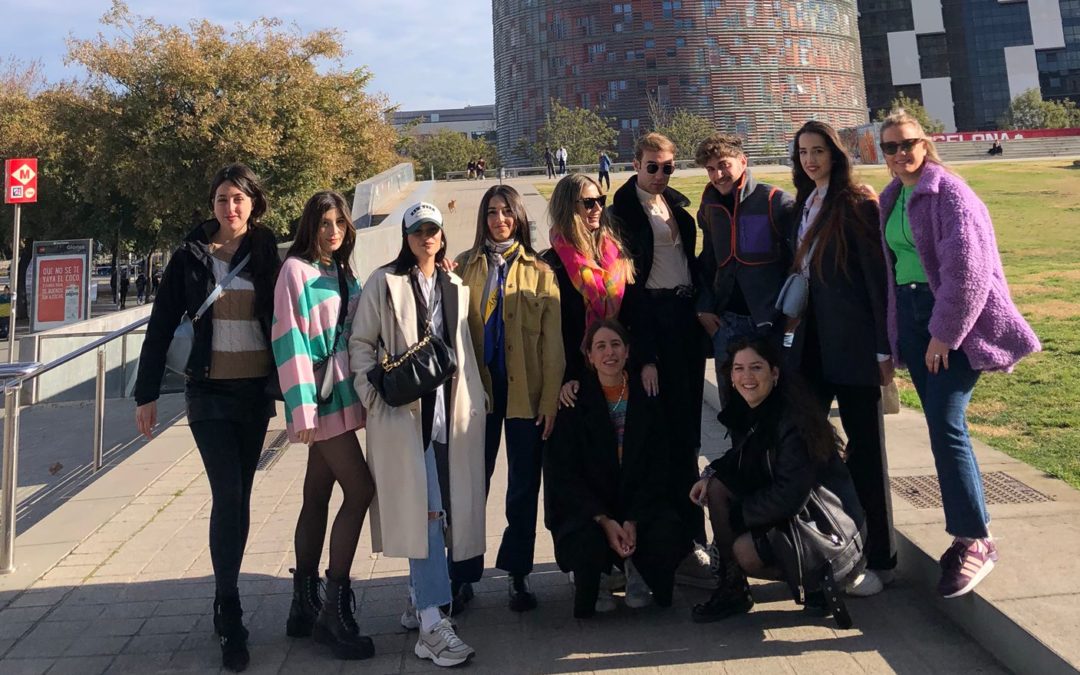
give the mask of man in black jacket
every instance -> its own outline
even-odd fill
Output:
[[[695,157],[698,164],[706,168],[710,180],[703,193],[697,217],[703,237],[703,249],[698,259],[703,284],[697,302],[697,317],[712,341],[719,383],[723,382],[719,369],[726,357],[727,344],[735,337],[762,333],[777,336],[783,327],[775,302],[790,267],[790,257],[786,244],[786,237],[792,226],[794,217],[794,198],[777,187],[755,181],[748,167],[748,160],[739,137],[715,132],[698,146]],[[728,391],[721,383],[721,400],[726,402]]]
[[[643,386],[650,396],[659,396],[671,439],[668,496],[685,526],[687,538],[705,544],[703,513],[688,498],[689,488],[697,481],[705,359],[704,336],[695,314],[696,231],[693,218],[686,210],[690,200],[667,185],[675,167],[675,145],[670,139],[656,132],[643,136],[637,143],[633,165],[637,173],[616,191],[610,213],[615,226],[634,259],[635,280],[626,293],[624,314],[631,334],[636,363],[641,366]],[[712,589],[716,577],[710,572],[708,555],[699,545],[679,568],[677,582]]]

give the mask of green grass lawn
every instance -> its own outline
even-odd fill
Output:
[[[1014,300],[1043,343],[1043,351],[1024,359],[1011,374],[985,374],[976,388],[969,411],[969,423],[974,434],[992,446],[1080,489],[1080,169],[1074,169],[1069,161],[967,164],[955,167],[991,209],[997,240]],[[700,177],[674,177],[671,186],[690,197],[694,212],[707,179]],[[884,168],[873,167],[860,170],[861,179],[880,191],[888,182]],[[790,173],[759,172],[757,178],[791,190]],[[906,406],[920,407],[913,388],[902,372],[900,379],[901,397]],[[553,185],[539,184],[537,190],[549,197]]]

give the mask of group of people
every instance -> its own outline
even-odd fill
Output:
[[[548,179],[554,178],[556,175],[561,176],[566,175],[567,171],[567,164],[569,157],[568,152],[565,146],[561,146],[553,152],[550,147],[545,147],[543,155]],[[556,170],[556,163],[559,168]]]
[[[467,176],[469,180],[477,179],[481,180],[484,179],[486,170],[486,160],[482,157],[475,157],[470,159],[467,165]]]
[[[893,581],[896,562],[880,393],[898,367],[908,367],[925,412],[952,543],[942,557],[941,595],[953,597],[969,592],[993,567],[997,554],[964,412],[980,372],[1009,369],[1040,344],[1010,300],[986,207],[942,162],[917,120],[900,112],[884,121],[881,145],[894,178],[879,197],[854,180],[849,155],[831,126],[810,121],[796,134],[792,159],[796,195],[755,180],[739,138],[715,133],[696,149],[710,179],[695,215],[687,198],[669,186],[677,148],[661,134],[647,134],[637,142],[633,176],[609,198],[598,182],[581,173],[563,176],[549,200],[550,250],[535,251],[522,196],[510,186],[493,186],[482,196],[472,247],[451,262],[440,210],[426,202],[411,206],[402,220],[400,252],[361,285],[349,263],[355,239],[344,198],[333,192],[316,193],[306,204],[286,259],[279,265],[273,234],[260,222],[268,207],[257,177],[242,164],[224,167],[210,185],[213,217],[192,230],[166,268],[143,345],[136,388],[138,428],[149,437],[156,423],[156,399],[173,333],[184,317],[194,317],[192,349],[186,361],[188,418],[212,488],[210,543],[215,579],[214,620],[226,669],[243,670],[249,658],[237,581],[247,536],[254,469],[277,394],[284,399],[289,438],[310,447],[295,542],[294,596],[285,629],[290,636],[310,636],[341,659],[369,658],[375,648],[357,627],[349,572],[368,510],[374,550],[410,563],[402,626],[419,631],[414,654],[446,667],[473,657],[451,619],[467,607],[485,567],[485,505],[503,436],[507,461],[506,521],[494,565],[507,573],[507,605],[514,612],[530,611],[539,602],[530,585],[541,484],[558,567],[573,576],[575,618],[611,611],[621,587],[628,607],[670,606],[676,582],[709,588],[711,597],[691,610],[694,622],[713,621],[751,610],[749,576],[787,580],[799,601],[818,615],[845,613],[836,584],[852,596],[872,595]],[[832,510],[829,521],[847,523],[844,550],[809,570],[792,532],[811,505]],[[714,355],[731,450],[700,471],[701,419],[706,358]],[[328,569],[319,571],[333,483],[345,494],[331,526]],[[835,400],[847,441],[843,444],[827,418]],[[356,439],[359,428],[366,428],[366,451]]]
[[[152,277],[148,277],[141,268],[133,279],[126,271],[119,274],[114,271],[110,276],[110,289],[112,293],[114,302],[118,309],[125,309],[127,300],[133,283],[135,287],[137,304],[141,305],[148,301],[152,300],[156,293],[161,280],[161,272],[155,271]]]

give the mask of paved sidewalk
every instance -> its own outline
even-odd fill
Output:
[[[554,565],[551,538],[540,525],[537,543],[537,567],[533,578],[541,608],[519,616],[505,608],[506,578],[489,568],[470,610],[459,618],[460,634],[478,653],[468,670],[499,673],[642,672],[763,673],[880,672],[918,673],[1003,672],[990,656],[923,601],[923,595],[903,580],[880,597],[849,603],[857,628],[839,632],[829,620],[804,618],[781,584],[760,583],[754,588],[758,604],[750,615],[703,627],[689,622],[689,606],[705,598],[705,592],[678,587],[673,609],[620,610],[587,622],[571,618],[572,587]],[[170,444],[187,444],[179,460],[28,586],[12,589],[0,576],[0,673],[105,673],[215,672],[220,663],[210,615],[213,587],[207,539],[210,496],[199,458],[182,421],[138,453],[152,453]],[[253,497],[251,535],[240,584],[252,643],[251,673],[404,673],[436,670],[411,654],[415,637],[397,624],[405,599],[406,562],[372,555],[368,535],[364,533],[354,568],[361,629],[374,637],[378,655],[368,662],[337,662],[308,640],[290,640],[283,632],[291,594],[292,534],[300,504],[306,449],[294,445],[268,470],[259,472]],[[495,551],[504,522],[499,499],[505,492],[505,463],[500,456],[488,512],[489,551]],[[702,445],[713,450],[723,446],[722,430],[706,406]]]

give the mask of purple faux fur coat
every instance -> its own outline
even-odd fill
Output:
[[[1038,338],[1012,302],[1002,267],[990,216],[986,207],[965,182],[939,165],[927,161],[908,204],[908,216],[915,245],[935,301],[929,324],[929,333],[953,349],[962,349],[976,371],[1010,371],[1021,358],[1041,348]],[[895,178],[880,195],[882,244],[888,264],[888,334],[895,362],[903,367],[897,344],[895,259],[885,240],[885,227],[899,194],[901,182]]]

